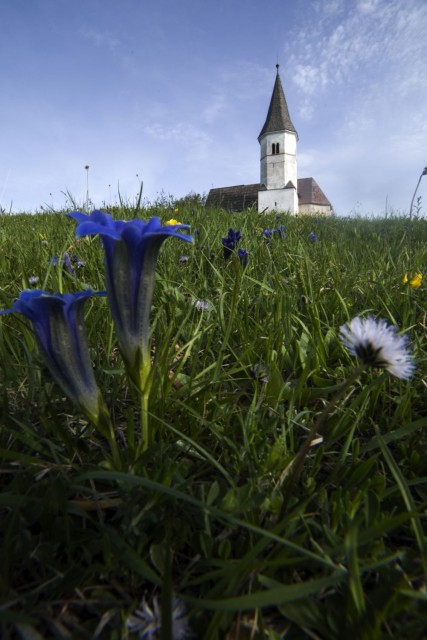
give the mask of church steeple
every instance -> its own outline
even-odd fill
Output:
[[[265,186],[266,191],[260,191],[258,199],[259,211],[266,208],[284,211],[288,210],[295,214],[298,210],[297,179],[297,145],[298,135],[290,117],[279,73],[279,65],[276,65],[277,71],[272,95],[265,123],[258,137],[260,145],[260,183]]]
[[[265,123],[258,137],[258,141],[264,134],[276,132],[291,131],[297,135],[296,130],[291,120],[285,96],[281,82],[279,72],[279,65],[276,64],[277,73],[272,95]]]

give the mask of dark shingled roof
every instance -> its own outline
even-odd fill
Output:
[[[262,129],[258,137],[258,141],[264,134],[274,132],[287,130],[297,133],[295,128],[291,121],[285,96],[278,71],[279,65],[276,65],[277,69],[277,73],[269,108],[266,120]]]
[[[249,208],[258,206],[258,192],[267,188],[262,184],[253,184],[249,185],[241,185],[210,189],[205,206],[208,207],[219,207],[231,211],[242,211]]]
[[[298,179],[298,185],[297,189],[298,193],[299,204],[303,204],[324,205],[331,206],[331,204],[317,183],[313,178],[305,178],[301,179]]]
[[[266,190],[265,184],[252,184],[250,185],[241,185],[217,188],[210,189],[205,205],[207,208],[219,207],[229,211],[241,211],[253,207],[257,208],[258,204],[258,192]],[[299,204],[304,204],[323,205],[331,206],[329,201],[313,178],[298,179],[297,189]]]

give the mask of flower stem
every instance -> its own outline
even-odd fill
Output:
[[[107,439],[110,446],[114,468],[116,470],[122,470],[122,462],[116,439],[114,429],[108,410],[102,403],[100,407],[98,418],[94,422],[96,429]]]
[[[302,470],[303,464],[307,455],[315,435],[320,432],[327,418],[335,407],[337,403],[344,395],[347,390],[358,378],[367,365],[361,365],[357,367],[351,375],[343,384],[323,410],[318,419],[314,422],[304,443],[294,459],[292,474],[284,492],[282,505],[279,520],[285,516],[287,509],[289,500]]]
[[[151,361],[148,350],[144,350],[139,376],[139,389],[141,396],[141,441],[138,450],[138,454],[146,451],[151,443],[151,433],[149,421],[149,401],[151,389],[151,379],[150,375],[151,369]]]

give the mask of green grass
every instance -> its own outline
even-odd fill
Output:
[[[107,443],[76,411],[49,375],[37,348],[30,323],[16,314],[0,318],[0,541],[0,638],[134,638],[125,623],[143,598],[151,605],[155,596],[161,604],[164,622],[161,638],[168,638],[172,593],[183,602],[193,637],[214,640],[226,638],[425,639],[427,621],[425,516],[427,508],[426,289],[402,284],[404,272],[427,272],[427,222],[421,218],[349,219],[236,214],[185,206],[176,213],[162,206],[136,211],[142,219],[159,214],[163,221],[173,217],[191,225],[194,246],[168,240],[161,249],[152,314],[153,382],[149,407],[154,444],[136,456],[140,435],[140,399],[125,375],[106,299],[96,297],[85,306],[88,341],[97,379],[111,412],[122,459],[122,470],[111,468]],[[40,278],[36,286],[54,292],[104,288],[103,253],[99,238],[75,240],[75,223],[60,213],[0,217],[0,307],[8,309],[32,276]],[[311,447],[285,509],[282,502],[292,475],[292,463],[311,427],[357,364],[342,345],[337,334],[342,323],[360,314],[384,318],[408,334],[418,364],[414,378],[407,383],[380,371],[365,370],[329,414],[316,445]],[[249,250],[249,266],[243,271],[236,256],[224,262],[221,240],[231,227],[242,230],[241,248]],[[49,260],[75,253],[86,264],[71,274]],[[262,230],[285,224],[286,238],[265,242]],[[135,210],[125,205],[113,215],[126,220],[135,217]],[[197,299],[209,302],[208,311],[196,310]],[[311,230],[320,238],[315,244],[307,240]]]

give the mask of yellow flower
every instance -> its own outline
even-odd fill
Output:
[[[418,288],[422,285],[422,281],[423,275],[420,273],[415,273],[413,277],[409,282],[410,285],[414,288]]]
[[[174,211],[174,213],[178,213],[179,212],[179,208],[175,208]]]
[[[403,279],[403,283],[405,284],[409,284],[413,288],[419,288],[422,284],[423,274],[419,273],[415,273],[411,279],[409,279],[408,274],[409,273],[405,273]]]
[[[181,224],[180,222],[175,219],[170,219],[164,223],[166,227],[167,226],[171,226]]]

